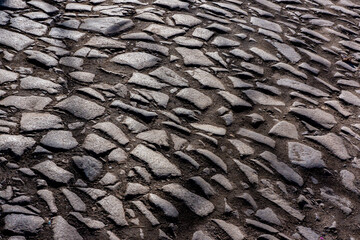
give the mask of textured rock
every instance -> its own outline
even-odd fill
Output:
[[[9,150],[15,154],[20,156],[23,155],[24,151],[34,146],[36,142],[33,138],[29,137],[25,137],[21,135],[16,135],[0,134],[0,151],[4,151]]]
[[[53,234],[53,239],[56,240],[68,239],[77,240],[83,240],[83,239],[78,232],[75,227],[71,226],[62,216],[55,216],[52,222]]]
[[[191,192],[185,188],[178,184],[172,183],[174,184],[169,184],[162,187],[162,190],[167,193],[168,193],[172,196],[181,200],[186,204],[189,209],[199,216],[203,217],[208,215],[212,212],[213,212],[215,207],[214,206],[211,202]]]
[[[45,222],[44,219],[38,216],[25,215],[21,214],[10,214],[5,216],[4,220],[5,224],[4,229],[10,231],[14,233],[22,234],[31,233],[29,234],[34,234],[41,230],[42,226]]]
[[[73,174],[58,166],[53,162],[49,160],[47,160],[33,166],[32,169],[33,169],[39,172],[51,180],[58,183],[63,183],[65,184],[69,182],[74,176]]]
[[[116,17],[105,17],[101,18],[90,18],[84,19],[82,24],[81,24],[79,28],[85,30],[101,33],[105,35],[114,35],[119,33],[123,31],[125,31],[134,26],[134,23],[129,19],[122,18]]]
[[[172,176],[174,177],[179,176],[181,175],[181,171],[173,164],[166,158],[160,153],[156,152],[145,146],[141,144],[138,144],[130,153],[131,155],[147,163],[149,167],[156,176],[161,177],[168,177]]]

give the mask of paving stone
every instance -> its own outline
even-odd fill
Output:
[[[138,144],[130,153],[131,155],[143,161],[148,164],[149,167],[154,174],[159,177],[176,177],[181,175],[181,171],[173,164],[166,158],[160,153],[152,150],[149,148],[141,144]]]
[[[47,113],[23,113],[21,117],[20,126],[22,131],[34,131],[52,129],[61,129],[65,126],[62,123],[62,119],[58,116]]]
[[[183,87],[187,87],[188,85],[188,80],[179,76],[176,72],[166,67],[162,66],[149,73],[150,76],[154,76],[158,78],[162,81],[168,84],[175,86]]]
[[[140,70],[146,68],[152,67],[157,64],[160,60],[161,59],[150,54],[143,52],[128,52],[130,53],[126,53],[118,55],[111,59],[111,61],[122,65],[127,65],[138,70]]]
[[[134,25],[133,21],[129,19],[122,18],[116,17],[105,17],[101,18],[88,18],[84,19],[82,24],[81,24],[79,28],[85,30],[91,31],[103,34],[104,35],[114,35],[127,30],[133,27]]]
[[[27,77],[20,79],[20,87],[23,89],[29,89],[27,90],[36,89],[43,90],[51,94],[55,94],[60,92],[59,91],[63,88],[62,87],[61,85],[48,80],[42,79],[42,78],[27,76],[29,77]]]
[[[85,149],[96,154],[102,154],[116,148],[116,145],[113,143],[104,138],[99,136],[96,134],[90,133],[92,134],[87,135],[82,146]]]
[[[215,207],[214,206],[211,202],[191,192],[185,188],[178,184],[173,183],[163,186],[162,189],[163,191],[180,200],[182,200],[189,209],[199,216],[204,217],[208,215],[212,212],[213,212]]]
[[[290,161],[294,164],[299,165],[306,168],[320,168],[327,167],[325,163],[322,159],[322,153],[319,151],[307,145],[295,142],[288,142],[288,153]]]
[[[270,129],[269,134],[275,135],[276,136],[288,138],[293,139],[297,139],[299,138],[297,129],[295,125],[286,121],[281,121],[277,123]]]
[[[10,26],[14,28],[18,29],[26,33],[33,34],[31,35],[41,36],[45,34],[47,30],[47,29],[46,25],[44,25],[35,21],[29,19],[24,17],[15,17],[17,18],[12,18],[10,21]]]
[[[49,160],[47,160],[33,166],[32,169],[33,169],[39,172],[51,180],[58,183],[62,183],[67,184],[74,176],[73,174],[62,168],[58,166],[53,162]]]
[[[18,234],[23,234],[27,233],[34,234],[38,232],[42,229],[42,225],[45,223],[44,219],[38,216],[34,216],[21,214],[10,214],[5,216],[4,220],[5,224],[4,229]]]
[[[32,148],[34,146],[36,142],[33,138],[29,137],[25,137],[21,135],[16,135],[0,134],[0,151],[5,151],[9,150],[16,155],[20,156],[24,154],[25,150]]]
[[[337,122],[334,117],[334,116],[320,109],[297,108],[296,108],[290,108],[290,112],[294,114],[309,120],[325,128],[326,129],[330,129],[335,126],[336,123],[337,125]]]
[[[88,228],[93,229],[101,229],[105,227],[105,224],[103,222],[89,218],[85,217],[83,217],[80,213],[76,212],[70,212],[70,215],[74,216],[76,219],[85,224]]]
[[[18,51],[22,50],[34,43],[34,40],[22,34],[11,31],[6,30],[4,29],[0,29],[0,44],[3,45],[10,47]]]
[[[61,216],[55,216],[52,221],[53,235],[53,239],[55,240],[68,239],[79,240],[83,240],[83,239],[76,229],[76,228],[72,226]]]
[[[185,66],[212,66],[214,65],[201,51],[196,49],[192,49],[181,47],[177,47],[176,50],[183,58]]]
[[[126,218],[125,220],[125,215],[122,202],[119,199],[112,195],[110,195],[97,202],[99,203],[107,213],[109,213],[108,217],[114,221],[117,225],[122,226],[127,226],[128,224]]]
[[[76,147],[78,144],[77,140],[73,137],[72,132],[68,131],[58,130],[53,130],[51,131],[50,131],[42,138],[40,142],[44,145],[52,148],[59,149],[68,150]]]
[[[195,89],[191,88],[185,88],[181,90],[176,94],[177,97],[188,101],[193,104],[198,108],[202,110],[204,110],[214,103],[213,102],[212,99],[201,92]],[[1,105],[1,100],[0,103]]]
[[[345,160],[350,158],[351,157],[348,152],[343,140],[341,137],[333,133],[328,133],[328,134],[320,136],[306,136],[306,138],[310,139],[322,145],[330,151],[336,156],[342,160]]]
[[[157,24],[152,24],[143,30],[160,36],[166,39],[179,35],[181,35],[185,34],[185,31],[183,29],[175,28]]]
[[[105,110],[105,108],[99,105],[94,102],[81,98],[77,96],[72,96],[55,105],[55,107],[66,111],[69,112],[75,116],[81,118],[88,120],[94,119],[95,118],[104,114]]]
[[[212,219],[212,221],[216,223],[221,229],[225,231],[230,238],[234,240],[241,240],[245,238],[245,236],[240,229],[236,226],[230,223],[228,223],[220,219]]]
[[[167,217],[176,218],[178,217],[179,213],[175,207],[168,201],[162,198],[155,194],[150,193],[148,196],[149,201],[157,207],[161,209]]]
[[[72,157],[72,159],[77,167],[84,172],[85,176],[91,181],[93,181],[97,179],[100,175],[102,170],[103,164],[98,160],[90,156],[82,155],[84,156],[76,156]]]
[[[80,212],[84,212],[86,211],[86,207],[85,203],[81,200],[81,198],[76,195],[76,194],[65,188],[60,189],[65,196],[74,210]]]
[[[269,146],[272,148],[274,148],[276,142],[272,139],[268,137],[253,131],[244,128],[240,128],[237,133],[238,134],[245,137],[249,138],[255,141]]]

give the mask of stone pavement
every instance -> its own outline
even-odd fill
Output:
[[[57,240],[132,239],[228,240],[255,239],[278,240],[359,239],[360,229],[359,197],[360,151],[360,86],[359,80],[360,40],[359,35],[360,3],[355,0],[93,0],[86,1],[45,0],[0,0],[0,204],[1,208],[0,239],[53,239]]]

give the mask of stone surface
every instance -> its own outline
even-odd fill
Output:
[[[53,162],[49,160],[47,160],[33,166],[32,169],[33,169],[39,172],[51,180],[58,183],[63,183],[65,184],[69,182],[74,176],[73,174],[62,168],[58,166]]]

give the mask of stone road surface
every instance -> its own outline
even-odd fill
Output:
[[[80,0],[0,0],[0,239],[110,240],[129,239],[231,240],[252,239],[278,240],[360,239],[360,154],[360,84],[359,80],[360,40],[359,34],[360,4],[357,0]]]

